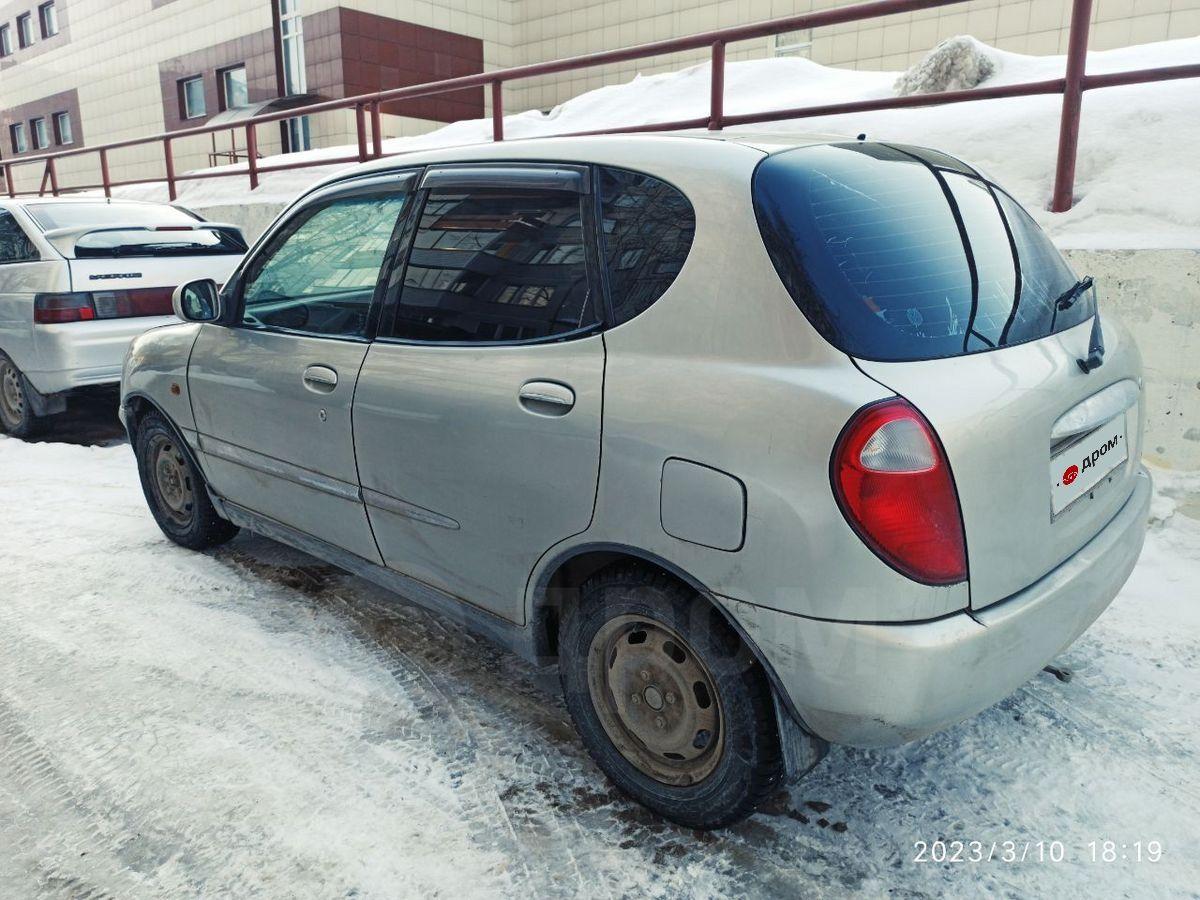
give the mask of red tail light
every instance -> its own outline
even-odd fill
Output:
[[[34,322],[38,324],[57,324],[92,320],[97,318],[91,295],[87,293],[40,293],[35,295],[34,310]]]
[[[928,584],[941,585],[962,582],[967,576],[965,538],[957,494],[946,456],[931,426],[909,402],[897,398],[870,405],[857,412],[840,435],[831,462],[832,485],[844,515],[867,545],[883,560],[909,578]]]
[[[139,317],[168,315],[172,313],[172,288],[150,288],[118,291],[36,294],[34,308],[34,322],[40,324],[56,324],[103,319]]]

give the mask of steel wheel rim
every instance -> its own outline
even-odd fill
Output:
[[[151,442],[149,455],[151,479],[160,508],[174,524],[187,528],[191,523],[194,512],[194,489],[186,459],[174,440],[164,435],[155,435]]]
[[[11,363],[4,363],[0,369],[0,412],[8,423],[12,426],[18,425],[24,418],[25,403],[24,394],[17,371]]]
[[[588,685],[592,703],[608,736],[620,753],[642,773],[671,786],[688,786],[699,782],[710,775],[721,759],[724,744],[723,719],[719,696],[710,672],[688,644],[673,629],[647,616],[622,615],[605,623],[594,636],[588,653]]]

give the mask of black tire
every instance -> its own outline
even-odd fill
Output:
[[[0,351],[0,431],[17,438],[26,439],[37,436],[46,420],[34,414],[21,372],[7,355]]]
[[[684,584],[657,570],[630,563],[606,569],[584,583],[579,603],[567,610],[560,630],[559,665],[566,703],[584,743],[595,762],[623,792],[668,819],[690,828],[709,829],[732,824],[748,816],[781,785],[784,767],[768,678],[723,615]],[[695,691],[698,703],[715,688],[718,727],[713,737],[707,730],[696,731],[692,747],[702,747],[696,759],[663,760],[672,753],[660,752],[679,730],[684,740],[708,707],[689,713],[681,708],[690,700],[663,692],[658,683],[679,685],[670,668],[676,664],[707,676]],[[679,654],[657,668],[658,653]],[[664,722],[659,711],[676,714],[676,720]],[[660,731],[648,734],[648,743],[638,738],[652,727]],[[685,645],[671,649],[676,635]],[[653,727],[641,720],[653,715]],[[661,706],[664,695],[674,706]]]
[[[192,550],[205,550],[227,542],[238,533],[238,528],[217,513],[208,494],[203,476],[194,463],[182,439],[158,412],[149,412],[138,423],[134,446],[143,491],[151,512],[164,534],[177,544]]]

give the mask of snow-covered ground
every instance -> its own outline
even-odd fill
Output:
[[[665,824],[613,792],[586,756],[545,677],[431,615],[398,605],[383,591],[268,541],[247,535],[211,555],[189,553],[165,541],[145,509],[129,447],[114,440],[101,447],[0,440],[0,898],[349,897],[843,895],[1195,896],[1200,880],[1200,474],[1160,473],[1149,541],[1132,578],[1111,609],[1055,664],[1074,675],[1066,682],[1046,673],[971,721],[913,745],[873,752],[838,748],[805,780],[740,827],[704,835]],[[1063,842],[1066,860],[938,864],[913,862],[914,842],[937,840]],[[1090,841],[1161,842],[1160,862],[1090,862]],[[115,435],[111,423],[91,421],[88,436]]]
[[[1051,195],[1062,100],[1056,95],[981,101],[947,106],[811,118],[736,129],[827,133],[915,143],[951,152],[981,167],[1014,193],[1062,248],[1095,249],[1200,248],[1200,192],[1189,188],[1200,174],[1196,147],[1200,140],[1200,79],[1183,80],[1088,91],[1084,99],[1076,182],[1077,205],[1065,214],[1050,214],[1044,208]],[[582,94],[545,113],[533,110],[505,117],[505,137],[515,139],[707,116],[710,72],[707,63],[674,72],[642,77]],[[735,114],[892,96],[899,72],[858,71],[827,67],[797,57],[730,63],[726,72],[726,111]],[[198,208],[250,202],[283,203],[314,182],[343,166],[268,174],[252,194],[244,177],[181,182],[179,202]],[[1087,69],[1089,75],[1200,62],[1199,37],[1089,53]],[[995,72],[982,86],[1040,81],[1063,76],[1064,56],[1024,56],[976,43],[991,58]],[[427,135],[385,141],[386,153],[491,140],[491,120],[455,122]],[[165,187],[156,185],[120,188],[124,196],[166,200]],[[310,159],[330,158],[354,153],[350,146],[309,151]]]

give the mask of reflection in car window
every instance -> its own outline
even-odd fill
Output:
[[[380,269],[407,194],[391,193],[342,197],[314,205],[300,212],[273,241],[265,253],[249,266],[245,278],[243,323],[252,327],[276,327],[322,335],[355,337],[364,335]]]
[[[18,262],[35,261],[40,258],[39,254],[33,244],[10,212],[0,211],[0,264]]]
[[[392,336],[421,341],[488,342],[539,339],[575,331],[596,323],[593,295],[589,289],[581,199],[575,192],[525,189],[462,189],[431,190],[422,214],[405,274]]]
[[[665,292],[681,269],[694,238],[695,222],[693,208],[685,196],[669,184],[644,174],[604,167],[599,170],[599,182],[604,252],[614,316],[614,325],[627,321],[645,310]]]
[[[973,320],[969,315],[967,325],[968,349],[975,350],[998,345],[1011,312],[1016,284],[1015,265],[1007,230],[995,200],[986,185],[977,179],[950,172],[942,172],[943,177],[956,203],[969,238],[969,244],[978,279],[978,298]]]
[[[753,179],[754,206],[765,245],[786,288],[817,331],[834,345],[853,356],[884,361],[945,358],[1007,346],[1060,332],[1092,315],[1092,302],[1080,303],[1066,311],[1055,311],[1053,300],[1075,280],[1067,263],[1026,213],[999,189],[991,189],[966,165],[927,150],[863,143],[809,146],[772,155],[760,164]]]

